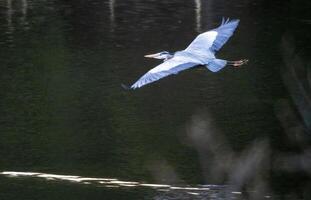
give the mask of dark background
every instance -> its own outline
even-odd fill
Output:
[[[143,181],[148,183],[193,185],[206,184],[232,185],[235,190],[245,192],[246,199],[260,199],[259,195],[248,195],[249,191],[257,191],[261,194],[269,194],[274,199],[310,199],[311,177],[311,150],[310,146],[311,112],[310,29],[311,21],[309,0],[288,0],[276,1],[254,0],[227,1],[223,0],[165,1],[146,0],[108,1],[92,0],[43,1],[21,0],[0,0],[0,171],[35,171],[47,173],[100,177],[116,177],[124,180]],[[200,33],[220,25],[222,16],[241,19],[239,27],[233,36],[217,55],[221,58],[231,60],[246,58],[250,60],[248,65],[239,69],[228,67],[218,73],[213,73],[202,68],[193,69],[164,79],[135,91],[126,91],[119,87],[121,83],[131,84],[152,67],[158,65],[158,61],[145,59],[143,55],[164,50],[175,51],[183,49]],[[170,199],[164,194],[142,189],[108,189],[64,183],[52,183],[42,180],[1,178],[0,183],[0,199]],[[187,198],[174,193],[172,199]]]

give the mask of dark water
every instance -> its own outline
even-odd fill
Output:
[[[180,1],[130,0],[126,1],[74,0],[61,1],[0,0],[0,112],[0,199],[75,199],[278,199],[311,199],[311,150],[310,146],[311,108],[310,34],[311,18],[309,12],[311,6],[309,0],[291,1],[238,0],[230,1],[198,0]],[[241,23],[234,35],[219,53],[219,57],[231,60],[246,58],[250,60],[248,65],[240,69],[226,68],[218,73],[212,73],[204,69],[194,69],[172,76],[133,92],[125,91],[120,87],[121,83],[131,84],[146,71],[156,65],[158,61],[145,59],[143,55],[164,50],[176,51],[185,48],[198,33],[213,28],[219,24],[222,16],[241,19]],[[24,172],[38,172],[43,174],[16,174],[7,171]],[[115,183],[102,178],[114,178]],[[78,176],[83,179],[71,178],[66,176]]]

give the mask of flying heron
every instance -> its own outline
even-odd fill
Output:
[[[163,59],[164,61],[163,63],[150,70],[145,74],[130,87],[130,89],[136,89],[170,75],[179,73],[180,71],[185,70],[198,65],[203,65],[208,69],[213,72],[217,72],[223,68],[227,65],[235,67],[238,67],[248,62],[248,60],[244,59],[236,61],[230,61],[216,58],[215,54],[228,40],[232,35],[239,23],[239,19],[231,20],[228,19],[226,20],[223,18],[220,26],[212,30],[199,34],[185,50],[174,52],[176,53],[171,53],[167,51],[161,51],[163,52],[147,55],[144,56],[148,58]]]

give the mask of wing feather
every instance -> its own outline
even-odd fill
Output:
[[[216,38],[213,43],[210,49],[215,52],[216,51],[218,51],[228,40],[233,34],[239,23],[239,20],[237,19],[233,20],[229,20],[229,17],[226,22],[214,30],[215,31],[218,33]]]
[[[150,70],[145,74],[131,86],[131,89],[136,89],[153,82],[170,75],[179,73],[181,71],[192,67],[196,65],[198,65],[198,63],[191,62],[187,62],[184,60],[173,57],[173,58],[168,60],[161,64]]]
[[[212,30],[203,33],[197,36],[192,42],[185,50],[189,52],[193,52],[201,54],[209,55],[211,52],[215,52],[219,50],[228,40],[232,35],[235,29],[237,28],[239,21],[238,19],[234,20],[229,20],[229,18],[226,20],[223,18],[220,26]]]

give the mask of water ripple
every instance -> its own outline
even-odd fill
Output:
[[[175,199],[205,199],[207,198],[220,200],[225,199],[242,199],[243,197],[242,192],[238,191],[230,191],[230,187],[226,185],[179,185],[161,184],[149,183],[134,181],[128,181],[120,180],[116,178],[107,178],[87,177],[72,175],[66,175],[52,174],[36,172],[27,172],[5,171],[1,171],[0,175],[12,178],[24,177],[25,178],[33,178],[44,179],[47,181],[67,181],[76,184],[93,185],[97,187],[116,188],[149,188],[157,191],[158,192],[154,198],[157,199],[168,199],[166,198]],[[270,196],[265,196],[262,198],[270,198]]]

